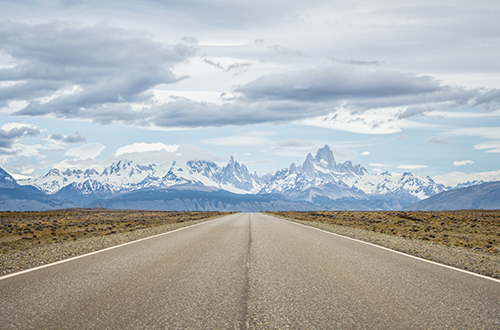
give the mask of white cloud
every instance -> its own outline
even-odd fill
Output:
[[[463,183],[469,181],[481,181],[479,180],[488,181],[500,181],[500,170],[496,171],[492,171],[471,173],[459,172],[453,172],[447,173],[443,175],[433,176],[433,180],[439,183],[449,186],[455,186],[460,183]]]
[[[0,129],[5,130],[3,131],[9,132],[15,129],[23,129],[27,128],[32,129],[39,129],[34,125],[22,123],[18,123],[14,122],[12,123],[6,123],[2,125]]]
[[[399,165],[396,167],[400,169],[411,170],[415,170],[427,168],[429,167],[426,165],[419,165],[409,164],[405,164],[403,165]]]
[[[322,116],[300,120],[298,123],[305,125],[332,129],[345,131],[362,134],[391,134],[401,132],[402,130],[399,125],[402,121],[394,121],[394,114],[398,109],[378,109],[368,110],[362,113],[352,112],[344,108],[340,108],[335,112]]]
[[[5,148],[6,149],[11,148],[13,144],[21,138],[26,137],[33,137],[39,135],[41,131],[37,126],[28,124],[20,123],[4,123],[0,129],[0,151]]]
[[[472,165],[476,163],[475,162],[471,160],[464,160],[460,161],[454,161],[452,165],[455,167],[459,167],[468,165]]]
[[[498,141],[487,141],[479,143],[474,146],[474,149],[479,150],[486,150],[487,153],[500,153],[500,140],[496,140]]]
[[[367,156],[371,154],[369,151],[365,151],[360,154],[363,156]]]
[[[99,143],[90,143],[79,147],[70,149],[66,151],[64,155],[66,156],[75,158],[77,160],[81,160],[94,159],[98,157],[106,147],[103,145]]]
[[[115,155],[117,157],[129,153],[141,153],[155,151],[159,151],[164,150],[171,153],[175,152],[179,149],[179,145],[175,144],[167,145],[158,141],[157,143],[136,143],[122,147],[116,150]]]

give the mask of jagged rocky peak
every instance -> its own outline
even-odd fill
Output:
[[[315,171],[314,164],[315,160],[310,152],[308,154],[303,164],[302,165],[302,170],[306,177],[310,178],[314,177]]]
[[[322,160],[326,162],[326,163],[330,165],[334,165],[336,163],[334,157],[333,152],[328,145],[323,145],[325,146],[319,149],[318,150],[315,158],[316,162],[321,162]]]
[[[237,162],[234,158],[232,155],[228,163],[223,169],[223,174],[225,178],[230,180],[231,178],[235,177],[240,179],[245,178],[250,178],[250,174],[248,170],[244,164],[241,164]]]

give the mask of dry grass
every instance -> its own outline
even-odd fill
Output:
[[[128,232],[170,224],[218,217],[225,213],[219,212],[181,212],[159,211],[132,211],[92,210],[82,209],[80,210],[71,210],[36,212],[0,212],[0,255],[8,252],[28,250],[39,245],[48,245],[87,238]]]
[[[382,211],[378,212],[346,211],[302,212],[272,212],[273,214],[301,220],[332,224],[362,229],[406,238],[423,240],[442,244],[468,248],[493,253],[500,253],[500,210],[487,211],[477,210],[467,210],[465,211],[407,212],[398,212]]]

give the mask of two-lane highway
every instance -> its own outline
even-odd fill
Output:
[[[500,283],[436,265],[262,214],[236,214],[174,232],[30,272],[0,279],[0,329],[292,329],[500,329]]]

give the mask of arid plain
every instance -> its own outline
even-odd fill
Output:
[[[373,212],[351,211],[291,212],[270,212],[270,214],[288,219],[421,257],[489,276],[500,278],[500,211],[467,210],[467,211],[412,212],[390,211]],[[0,274],[6,274],[60,260],[70,257],[172,230],[216,218],[230,213],[218,212],[129,211],[96,210],[79,209],[41,212],[0,212]]]

